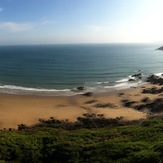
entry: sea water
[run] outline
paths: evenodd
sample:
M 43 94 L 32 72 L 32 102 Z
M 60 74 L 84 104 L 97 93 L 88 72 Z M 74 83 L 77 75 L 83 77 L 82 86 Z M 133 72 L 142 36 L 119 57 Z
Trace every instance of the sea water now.
M 66 44 L 60 45 L 32 45 L 0 46 L 0 92 L 19 94 L 27 94 L 50 95 L 73 95 L 89 91 L 96 92 L 105 92 L 120 89 L 124 89 L 138 85 L 144 82 L 146 77 L 151 74 L 162 73 L 163 71 L 163 51 L 155 50 L 161 45 L 157 44 Z M 130 79 L 131 75 L 142 72 L 144 78 L 130 82 L 127 80 Z M 82 86 L 86 89 L 82 92 L 75 89 L 80 86 Z

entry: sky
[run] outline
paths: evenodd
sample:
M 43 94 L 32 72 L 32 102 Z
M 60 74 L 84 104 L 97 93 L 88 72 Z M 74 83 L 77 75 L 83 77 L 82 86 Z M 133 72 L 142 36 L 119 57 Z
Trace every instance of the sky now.
M 44 44 L 77 43 L 143 43 L 163 41 L 163 23 L 162 19 L 163 13 L 163 0 L 0 0 L 0 45 L 17 44 Z

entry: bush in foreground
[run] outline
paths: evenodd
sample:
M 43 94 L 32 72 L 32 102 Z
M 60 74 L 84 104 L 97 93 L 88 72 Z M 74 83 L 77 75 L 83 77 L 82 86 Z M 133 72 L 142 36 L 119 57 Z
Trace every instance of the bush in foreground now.
M 71 123 L 67 121 L 58 121 L 51 117 L 49 120 L 42 120 L 41 123 L 29 128 L 29 127 L 23 125 L 19 125 L 19 127 L 23 127 L 18 131 L 0 131 L 0 162 L 24 162 L 22 163 L 31 162 L 41 162 L 45 163 L 48 162 L 52 163 L 69 162 L 99 162 L 132 163 L 130 162 L 137 163 L 156 162 L 160 163 L 163 159 L 163 122 L 162 118 L 157 117 L 142 121 L 127 123 L 129 122 L 124 123 L 121 118 L 118 118 L 113 121 L 113 119 L 107 121 L 103 116 L 90 115 L 86 115 L 78 119 L 79 123 Z M 70 124 L 70 128 L 68 127 Z

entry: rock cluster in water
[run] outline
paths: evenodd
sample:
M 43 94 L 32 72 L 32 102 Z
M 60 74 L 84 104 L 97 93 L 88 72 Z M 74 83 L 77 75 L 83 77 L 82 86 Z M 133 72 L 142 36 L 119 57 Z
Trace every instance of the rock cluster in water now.
M 85 89 L 84 86 L 80 86 L 76 88 L 77 90 L 82 91 Z
M 138 73 L 133 75 L 130 77 L 134 77 L 138 79 L 142 79 L 142 73 Z
M 128 80 L 129 82 L 136 81 L 142 79 L 143 74 L 141 73 L 137 73 L 132 75 L 131 74 L 131 78 Z

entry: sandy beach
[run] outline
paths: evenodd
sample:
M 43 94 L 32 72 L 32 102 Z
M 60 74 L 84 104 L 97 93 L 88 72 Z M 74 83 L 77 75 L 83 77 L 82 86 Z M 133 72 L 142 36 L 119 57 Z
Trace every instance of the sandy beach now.
M 152 100 L 155 100 L 160 94 L 146 94 L 142 93 L 143 89 L 152 88 L 153 86 L 152 84 L 148 84 L 137 88 L 132 88 L 132 89 L 114 92 L 102 94 L 97 94 L 89 97 L 81 95 L 73 96 L 69 97 L 65 96 L 60 97 L 54 96 L 55 97 L 43 96 L 16 95 L 6 94 L 0 94 L 0 129 L 7 128 L 16 128 L 20 124 L 32 125 L 38 123 L 38 119 L 42 118 L 47 119 L 51 117 L 58 119 L 67 119 L 70 121 L 76 121 L 76 117 L 82 116 L 82 114 L 88 113 L 103 114 L 107 118 L 111 118 L 122 117 L 126 120 L 136 120 L 148 117 L 148 112 L 135 110 L 133 106 L 136 105 L 141 104 L 142 99 L 148 97 Z M 124 102 L 122 102 L 126 100 L 132 101 L 136 102 L 130 106 L 124 106 Z M 156 86 L 159 87 L 161 86 Z

